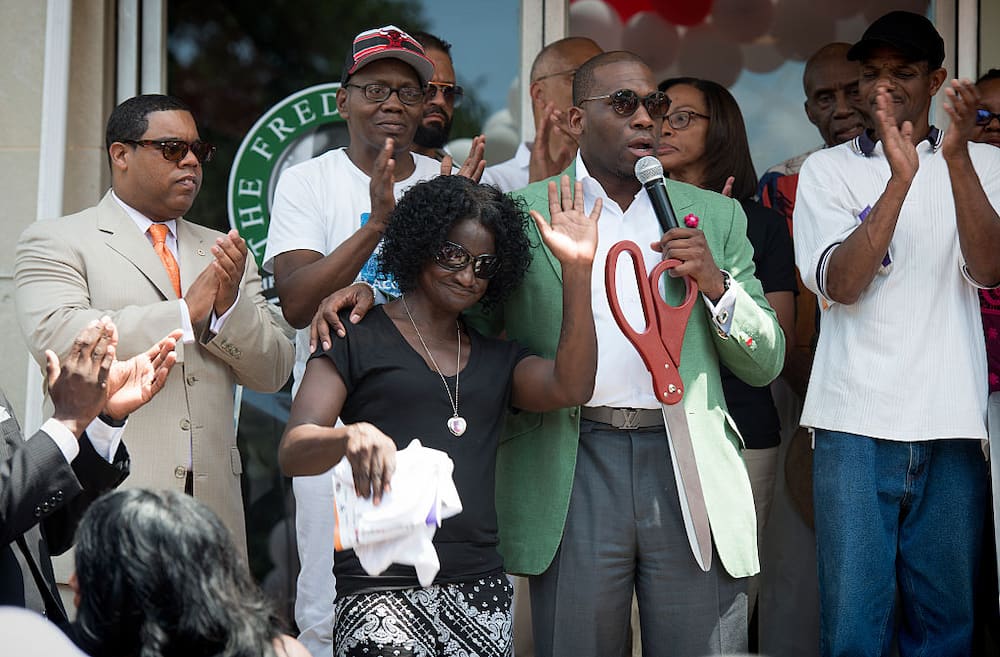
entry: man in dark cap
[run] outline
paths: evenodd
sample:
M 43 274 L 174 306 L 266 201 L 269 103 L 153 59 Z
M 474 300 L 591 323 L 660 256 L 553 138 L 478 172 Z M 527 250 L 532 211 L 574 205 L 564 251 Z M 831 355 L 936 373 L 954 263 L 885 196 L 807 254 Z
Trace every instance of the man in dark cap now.
M 953 80 L 946 90 L 950 126 L 946 134 L 929 124 L 930 103 L 946 81 L 943 41 L 929 19 L 898 10 L 876 20 L 847 54 L 862 65 L 859 92 L 875 127 L 845 144 L 812 154 L 801 169 L 795 211 L 797 263 L 806 285 L 822 299 L 822 326 L 801 423 L 815 430 L 814 489 L 823 655 L 887 655 L 895 634 L 901 655 L 967 655 L 972 653 L 973 593 L 987 494 L 982 442 L 986 438 L 987 376 L 977 297 L 978 289 L 1000 286 L 1000 149 L 969 142 L 976 129 L 976 92 L 972 82 Z M 902 624 L 894 631 L 894 597 L 901 599 Z

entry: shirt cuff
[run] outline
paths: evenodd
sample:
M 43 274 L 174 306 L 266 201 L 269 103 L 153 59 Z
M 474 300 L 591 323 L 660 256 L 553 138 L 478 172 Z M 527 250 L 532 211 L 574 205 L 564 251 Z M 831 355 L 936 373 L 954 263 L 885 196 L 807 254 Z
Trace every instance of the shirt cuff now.
M 116 427 L 112 426 L 106 423 L 98 417 L 93 420 L 88 426 L 86 430 L 86 435 L 94 449 L 96 453 L 109 463 L 112 463 L 121 441 L 126 426 Z
M 737 287 L 730 274 L 726 271 L 722 270 L 723 275 L 727 280 L 728 285 L 726 290 L 722 296 L 717 302 L 713 303 L 706 294 L 702 294 L 703 298 L 712 320 L 715 325 L 720 337 L 728 337 L 730 333 L 735 305 L 737 296 Z
M 240 299 L 241 291 L 238 291 L 237 297 L 227 311 L 217 318 L 214 309 L 213 310 L 211 315 L 210 330 L 213 334 L 219 334 L 227 318 L 231 315 Z
M 79 445 L 76 436 L 61 422 L 51 417 L 43 423 L 39 430 L 44 432 L 53 440 L 68 463 L 71 463 L 75 459 L 79 452 Z
M 186 301 L 182 298 L 180 301 L 182 340 L 183 343 L 192 343 L 195 341 L 195 337 L 189 311 Z

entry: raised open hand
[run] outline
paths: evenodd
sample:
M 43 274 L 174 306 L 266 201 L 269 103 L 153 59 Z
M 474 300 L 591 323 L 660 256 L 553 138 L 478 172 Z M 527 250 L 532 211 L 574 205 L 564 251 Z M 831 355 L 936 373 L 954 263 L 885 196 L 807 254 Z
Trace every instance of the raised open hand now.
M 545 106 L 536 136 L 532 146 L 529 164 L 529 182 L 535 182 L 558 174 L 568 167 L 576 152 L 575 143 L 567 140 L 558 140 L 554 138 L 556 134 L 570 134 L 559 126 L 563 113 L 555 109 L 554 103 L 550 102 Z M 560 144 L 559 149 L 553 157 L 551 147 L 555 144 Z
M 582 185 L 578 180 L 575 184 L 574 193 L 570 193 L 570 180 L 568 176 L 562 176 L 558 188 L 554 181 L 550 181 L 548 187 L 550 222 L 546 222 L 543 216 L 535 210 L 529 211 L 537 226 L 544 243 L 563 266 L 579 264 L 588 265 L 593 263 L 598 241 L 597 221 L 601 213 L 603 199 L 597 198 L 590 214 L 585 213 Z
M 389 218 L 395 207 L 394 185 L 395 181 L 394 173 L 396 163 L 393 156 L 394 148 L 394 142 L 393 138 L 387 138 L 384 146 L 374 162 L 369 188 L 371 204 L 371 210 L 369 216 L 369 225 L 383 233 L 388 224 Z

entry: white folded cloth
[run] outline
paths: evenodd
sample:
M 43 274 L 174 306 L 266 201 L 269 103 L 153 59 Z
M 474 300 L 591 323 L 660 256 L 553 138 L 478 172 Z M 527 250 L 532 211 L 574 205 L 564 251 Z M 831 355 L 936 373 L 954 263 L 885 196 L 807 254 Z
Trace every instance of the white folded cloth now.
M 335 531 L 334 536 L 334 550 L 353 549 L 365 571 L 370 575 L 379 575 L 392 563 L 414 566 L 421 586 L 430 586 L 441 566 L 432 539 L 442 520 L 456 515 L 463 510 L 452 476 L 454 463 L 445 452 L 424 447 L 417 438 L 406 447 L 396 453 L 396 468 L 390 482 L 391 490 L 384 494 L 379 505 L 375 506 L 370 498 L 359 497 L 354 490 L 352 467 L 345 456 L 333 469 Z

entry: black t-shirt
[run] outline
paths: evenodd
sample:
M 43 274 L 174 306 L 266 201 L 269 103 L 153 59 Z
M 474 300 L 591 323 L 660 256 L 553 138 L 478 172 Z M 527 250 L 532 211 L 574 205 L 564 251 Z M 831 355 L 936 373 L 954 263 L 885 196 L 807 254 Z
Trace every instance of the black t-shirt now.
M 754 249 L 753 259 L 756 270 L 755 275 L 761 282 L 764 292 L 791 291 L 797 294 L 798 289 L 794 261 L 794 252 L 786 221 L 781 214 L 754 201 L 740 201 L 747 216 L 747 236 Z M 777 446 L 780 442 L 780 422 L 769 387 L 754 387 L 744 382 L 723 366 L 721 372 L 723 389 L 729 411 L 744 438 L 745 446 L 749 449 L 761 449 Z
M 460 438 L 451 434 L 446 423 L 454 414 L 440 375 L 411 347 L 381 307 L 375 307 L 357 326 L 347 322 L 347 312 L 341 316 L 348 333 L 344 339 L 335 339 L 330 350 L 312 355 L 331 359 L 347 387 L 347 396 L 340 418 L 346 425 L 365 420 L 393 439 L 400 450 L 418 437 L 423 446 L 446 452 L 454 462 L 453 477 L 464 511 L 444 521 L 433 539 L 441 565 L 435 583 L 458 582 L 502 571 L 502 560 L 496 548 L 498 542 L 495 503 L 495 473 L 496 453 L 511 394 L 512 375 L 515 365 L 530 352 L 513 342 L 487 338 L 466 326 L 472 344 L 468 362 L 459 374 L 458 389 L 459 414 L 467 420 L 467 430 Z M 365 591 L 419 587 L 414 568 L 395 564 L 378 577 L 366 575 L 352 549 L 335 553 L 334 571 L 339 596 Z M 455 377 L 446 377 L 451 391 L 455 395 Z

